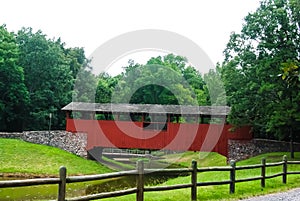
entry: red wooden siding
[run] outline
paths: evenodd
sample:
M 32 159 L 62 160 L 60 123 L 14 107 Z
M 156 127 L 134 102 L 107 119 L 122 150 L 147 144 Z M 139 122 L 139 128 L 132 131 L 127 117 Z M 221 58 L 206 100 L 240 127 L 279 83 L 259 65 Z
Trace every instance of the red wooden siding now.
M 143 122 L 113 121 L 105 120 L 91 120 L 67 119 L 66 130 L 72 132 L 86 132 L 88 135 L 87 150 L 91 149 L 98 146 L 103 147 L 132 148 L 147 149 L 158 150 L 163 149 L 167 150 L 190 151 L 215 151 L 227 157 L 228 139 L 232 139 L 249 140 L 253 138 L 249 127 L 245 127 L 238 129 L 233 132 L 228 131 L 232 127 L 229 125 L 207 124 L 191 124 L 167 123 L 167 130 L 158 131 L 154 130 L 145 130 L 143 127 Z

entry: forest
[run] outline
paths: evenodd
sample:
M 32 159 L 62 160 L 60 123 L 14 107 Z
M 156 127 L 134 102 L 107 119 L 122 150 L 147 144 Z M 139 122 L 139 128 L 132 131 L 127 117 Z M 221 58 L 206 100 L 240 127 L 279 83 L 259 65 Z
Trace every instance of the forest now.
M 92 73 L 91 61 L 86 57 L 84 48 L 78 47 L 69 47 L 59 38 L 50 38 L 41 31 L 33 32 L 32 28 L 22 28 L 16 32 L 10 32 L 5 25 L 0 26 L 0 131 L 48 130 L 50 115 L 52 123 L 51 129 L 64 129 L 65 115 L 60 109 L 72 101 L 77 101 L 107 103 L 111 102 L 120 103 L 178 104 L 191 105 L 227 105 L 231 107 L 231 112 L 228 118 L 229 122 L 237 127 L 245 125 L 251 125 L 256 137 L 272 139 L 300 141 L 299 129 L 300 123 L 300 77 L 299 73 L 300 57 L 300 0 L 263 0 L 256 11 L 245 16 L 242 28 L 239 32 L 232 32 L 224 51 L 224 60 L 216 64 L 216 68 L 203 75 L 195 67 L 191 66 L 186 58 L 182 55 L 169 54 L 150 58 L 146 64 L 139 64 L 132 60 L 127 61 L 129 65 L 122 67 L 124 71 L 114 77 L 104 72 L 97 75 Z

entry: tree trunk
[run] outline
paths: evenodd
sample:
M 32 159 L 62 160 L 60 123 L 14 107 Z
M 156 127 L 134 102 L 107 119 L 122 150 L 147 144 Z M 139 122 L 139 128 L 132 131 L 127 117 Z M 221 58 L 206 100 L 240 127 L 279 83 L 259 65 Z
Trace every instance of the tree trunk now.
M 290 150 L 291 158 L 294 159 L 295 158 L 294 155 L 294 145 L 293 140 L 294 142 L 293 137 L 293 132 L 291 127 L 290 129 Z

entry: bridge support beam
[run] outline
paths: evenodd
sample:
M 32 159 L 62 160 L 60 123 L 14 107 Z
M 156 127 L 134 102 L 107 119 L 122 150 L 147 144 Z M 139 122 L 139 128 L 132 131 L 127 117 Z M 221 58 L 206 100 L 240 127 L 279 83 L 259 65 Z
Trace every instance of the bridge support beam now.
M 95 147 L 92 149 L 87 151 L 88 155 L 87 154 L 88 159 L 92 159 L 97 161 L 99 162 L 103 161 L 102 157 L 103 153 L 103 147 Z

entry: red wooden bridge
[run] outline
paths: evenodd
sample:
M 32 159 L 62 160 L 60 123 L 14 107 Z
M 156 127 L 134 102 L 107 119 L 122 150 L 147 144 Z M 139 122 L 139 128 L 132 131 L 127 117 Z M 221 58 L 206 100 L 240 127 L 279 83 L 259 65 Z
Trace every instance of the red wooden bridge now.
M 253 138 L 250 127 L 243 127 L 230 132 L 232 126 L 226 123 L 226 118 L 230 111 L 230 107 L 224 106 L 193 106 L 171 105 L 133 104 L 109 104 L 72 102 L 66 106 L 61 110 L 66 111 L 66 130 L 72 132 L 83 132 L 87 133 L 87 145 L 86 149 L 90 150 L 96 147 L 107 148 L 111 147 L 131 149 L 161 150 L 190 151 L 194 151 L 217 152 L 227 157 L 228 143 L 229 139 L 249 140 Z

